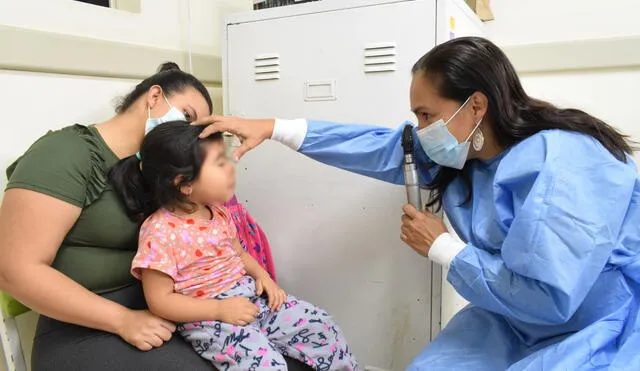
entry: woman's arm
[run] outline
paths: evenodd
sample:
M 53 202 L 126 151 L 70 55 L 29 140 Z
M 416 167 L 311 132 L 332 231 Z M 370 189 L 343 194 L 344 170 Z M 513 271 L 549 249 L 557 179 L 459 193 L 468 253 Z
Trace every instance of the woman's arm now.
M 401 142 L 404 127 L 412 124 L 407 122 L 394 129 L 378 126 L 355 124 L 347 124 L 299 119 L 300 120 L 276 120 L 271 139 L 278 141 L 303 154 L 313 159 L 328 165 L 369 177 L 396 184 L 404 184 L 403 161 L 404 155 Z M 413 131 L 414 139 L 414 155 L 417 161 L 421 183 L 431 182 L 432 174 L 428 171 L 432 164 L 421 147 L 414 127 Z
M 32 309 L 44 315 L 66 322 L 117 334 L 144 351 L 163 344 L 156 339 L 141 338 L 140 330 L 144 327 L 150 329 L 162 339 L 169 338 L 175 326 L 145 312 L 135 312 L 91 292 L 50 266 L 64 238 L 81 213 L 81 208 L 47 195 L 24 189 L 11 189 L 6 192 L 0 212 L 0 289 L 7 292 Z
M 0 212 L 0 288 L 9 293 L 29 307 L 40 313 L 59 320 L 105 331 L 116 333 L 125 315 L 126 308 L 92 293 L 50 266 L 64 238 L 81 213 L 81 208 L 43 194 L 23 189 L 11 189 L 6 192 Z
M 212 116 L 195 123 L 199 125 L 212 124 L 203 131 L 202 137 L 215 132 L 230 132 L 242 139 L 242 145 L 233 153 L 237 161 L 243 154 L 259 145 L 266 139 L 276 140 L 301 153 L 320 162 L 349 171 L 395 184 L 404 184 L 403 163 L 403 153 L 401 144 L 402 132 L 406 123 L 395 129 L 370 125 L 346 124 L 299 119 L 295 120 L 247 119 L 232 117 Z M 414 127 L 414 153 L 420 173 L 421 183 L 430 182 L 437 169 L 429 159 L 420 144 Z

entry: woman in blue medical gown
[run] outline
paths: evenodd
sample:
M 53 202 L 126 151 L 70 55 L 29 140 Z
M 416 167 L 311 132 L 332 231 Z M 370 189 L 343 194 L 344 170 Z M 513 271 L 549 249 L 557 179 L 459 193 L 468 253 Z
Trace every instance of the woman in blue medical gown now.
M 440 218 L 405 205 L 400 236 L 413 250 L 449 268 L 448 280 L 470 303 L 413 362 L 408 370 L 640 370 L 640 325 L 638 303 L 640 296 L 640 185 L 630 146 L 623 135 L 600 120 L 576 109 L 561 109 L 526 95 L 508 58 L 492 43 L 482 38 L 459 38 L 436 47 L 414 64 L 410 103 L 419 121 L 414 134 L 422 180 L 432 192 L 431 209 L 443 207 L 462 242 L 450 236 Z M 229 131 L 244 139 L 238 156 L 270 137 L 320 162 L 385 181 L 403 185 L 401 135 L 403 125 L 396 130 L 373 126 L 341 124 L 308 120 L 254 120 L 212 116 L 201 123 L 212 123 L 208 131 Z

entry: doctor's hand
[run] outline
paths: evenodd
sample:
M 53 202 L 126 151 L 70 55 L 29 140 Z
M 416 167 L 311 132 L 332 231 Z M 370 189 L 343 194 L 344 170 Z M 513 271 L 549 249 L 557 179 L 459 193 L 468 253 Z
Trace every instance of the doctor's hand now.
M 405 215 L 402 216 L 401 239 L 418 253 L 426 258 L 434 241 L 441 235 L 447 232 L 446 226 L 441 218 L 427 211 L 422 213 L 407 203 L 403 208 Z
M 191 124 L 194 125 L 208 125 L 199 137 L 203 138 L 218 132 L 228 132 L 233 134 L 240 139 L 241 145 L 234 151 L 233 155 L 234 161 L 238 161 L 245 153 L 261 144 L 265 140 L 271 138 L 275 123 L 275 119 L 248 119 L 236 117 L 212 115 L 207 117 L 202 118 Z

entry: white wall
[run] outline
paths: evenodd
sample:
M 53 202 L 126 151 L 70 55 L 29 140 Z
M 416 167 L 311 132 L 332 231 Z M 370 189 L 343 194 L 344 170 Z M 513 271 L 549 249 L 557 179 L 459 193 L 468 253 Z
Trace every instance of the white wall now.
M 597 39 L 619 37 L 640 37 L 640 24 L 637 20 L 637 16 L 640 12 L 640 3 L 636 0 L 615 0 L 611 1 L 591 0 L 491 0 L 492 7 L 496 20 L 486 23 L 489 38 L 502 47 L 577 41 L 587 41 Z M 571 107 L 578 108 L 598 117 L 636 139 L 640 138 L 640 127 L 637 123 L 638 114 L 634 111 L 638 101 L 637 88 L 640 84 L 640 66 L 621 69 L 603 69 L 579 70 L 568 72 L 532 72 L 521 74 L 521 79 L 528 93 L 532 96 L 549 101 L 562 107 Z M 443 289 L 443 323 L 447 323 L 450 318 L 467 303 L 447 284 Z M 637 55 L 640 50 L 630 49 L 628 53 Z M 594 53 L 605 52 L 594 49 Z M 636 160 L 640 160 L 640 156 L 636 154 Z
M 640 23 L 637 19 L 640 3 L 636 0 L 532 0 L 490 0 L 496 21 L 486 23 L 490 37 L 500 45 L 518 45 L 538 43 L 555 42 L 603 38 L 634 36 L 640 35 Z
M 5 113 L 0 123 L 0 181 L 0 190 L 7 184 L 3 169 L 25 151 L 32 142 L 47 131 L 76 123 L 91 124 L 105 120 L 113 116 L 116 99 L 127 93 L 137 81 L 122 79 L 55 75 L 29 72 L 17 72 L 0 70 L 0 106 L 4 108 Z M 79 3 L 71 0 L 0 0 L 0 25 L 4 25 L 168 49 L 187 50 L 187 32 L 188 28 L 186 0 L 142 0 L 142 10 L 140 14 L 136 14 Z M 220 56 L 220 29 L 221 19 L 230 12 L 251 9 L 252 0 L 190 0 L 191 6 L 193 52 Z M 33 337 L 36 316 L 32 312 L 18 319 L 28 360 L 30 356 L 30 344 Z M 217 113 L 222 111 L 220 88 L 208 88 L 214 99 Z M 0 363 L 0 371 L 5 370 Z
M 189 49 L 189 32 L 191 36 L 191 49 L 193 53 L 220 56 L 220 39 L 222 20 L 230 13 L 252 9 L 252 0 L 141 0 L 141 13 L 133 13 L 96 6 L 71 0 L 0 0 L 0 25 L 36 30 L 130 44 L 185 51 Z M 215 108 L 217 112 L 222 112 L 222 89 L 212 88 Z M 182 70 L 188 71 L 189 66 L 181 65 Z
M 142 0 L 141 13 L 137 14 L 95 6 L 70 0 L 0 0 L 0 25 L 4 25 L 125 43 L 177 50 L 187 50 L 187 4 L 190 3 L 192 24 L 192 48 L 194 52 L 219 56 L 221 21 L 229 12 L 252 9 L 252 0 Z M 124 84 L 116 79 L 104 79 L 4 72 L 0 71 L 0 101 L 4 107 L 11 107 L 10 111 L 24 113 L 16 125 L 9 124 L 10 120 L 4 120 L 0 125 L 0 143 L 4 144 L 0 150 L 0 166 L 5 165 L 12 158 L 25 149 L 28 143 L 49 129 L 80 122 L 86 123 L 88 119 L 96 121 L 107 119 L 113 112 L 114 99 L 125 93 L 134 82 L 130 81 Z M 222 111 L 220 88 L 210 88 L 217 113 Z M 95 100 L 80 89 L 74 92 L 73 86 L 89 88 L 96 93 Z M 40 94 L 38 78 L 47 86 L 46 94 Z M 5 185 L 5 178 L 0 176 L 0 187 Z M 45 115 L 40 117 L 27 117 L 27 112 L 31 115 Z M 66 81 L 73 82 L 68 86 L 64 85 Z M 36 101 L 33 92 L 38 92 Z M 180 66 L 186 70 L 188 66 Z
M 574 41 L 578 40 L 585 41 L 607 38 L 640 38 L 640 24 L 637 20 L 637 16 L 640 12 L 640 3 L 636 0 L 615 0 L 611 1 L 591 0 L 492 0 L 492 5 L 496 20 L 487 24 L 488 36 L 502 47 L 522 45 Z M 640 139 L 640 127 L 638 127 L 634 106 L 637 102 L 636 90 L 640 83 L 640 66 L 632 66 L 628 68 L 579 70 L 568 72 L 539 72 L 533 71 L 521 74 L 521 78 L 529 94 L 564 107 L 576 107 L 595 115 L 628 134 Z M 640 53 L 638 49 L 629 49 L 626 55 L 637 57 Z M 606 53 L 606 50 L 593 50 L 593 54 Z
M 522 80 L 528 93 L 533 96 L 547 100 L 561 106 L 578 108 L 598 117 L 613 126 L 636 139 L 640 138 L 640 127 L 638 123 L 638 114 L 634 111 L 638 103 L 637 89 L 640 84 L 640 70 L 631 69 L 629 70 L 605 71 L 600 72 L 588 71 L 561 74 L 537 75 L 524 76 Z M 636 160 L 640 159 L 637 154 Z
M 220 55 L 220 21 L 229 12 L 251 9 L 252 0 L 141 0 L 141 13 L 137 14 L 106 8 L 69 0 L 0 0 L 0 24 L 12 26 L 119 42 L 179 50 L 187 50 L 188 16 L 189 3 L 191 11 L 193 52 Z

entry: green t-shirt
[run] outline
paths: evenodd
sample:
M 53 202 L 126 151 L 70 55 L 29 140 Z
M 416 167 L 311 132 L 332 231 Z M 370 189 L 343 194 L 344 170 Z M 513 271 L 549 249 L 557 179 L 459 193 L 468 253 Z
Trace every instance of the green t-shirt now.
M 8 184 L 6 189 L 19 188 L 31 190 L 48 195 L 82 208 L 79 218 L 64 239 L 53 264 L 55 268 L 90 290 L 99 293 L 110 291 L 129 285 L 135 280 L 130 273 L 130 265 L 137 248 L 139 224 L 132 221 L 127 215 L 124 206 L 108 182 L 108 171 L 119 160 L 106 144 L 94 126 L 75 125 L 48 133 L 37 141 L 15 162 L 7 170 Z

